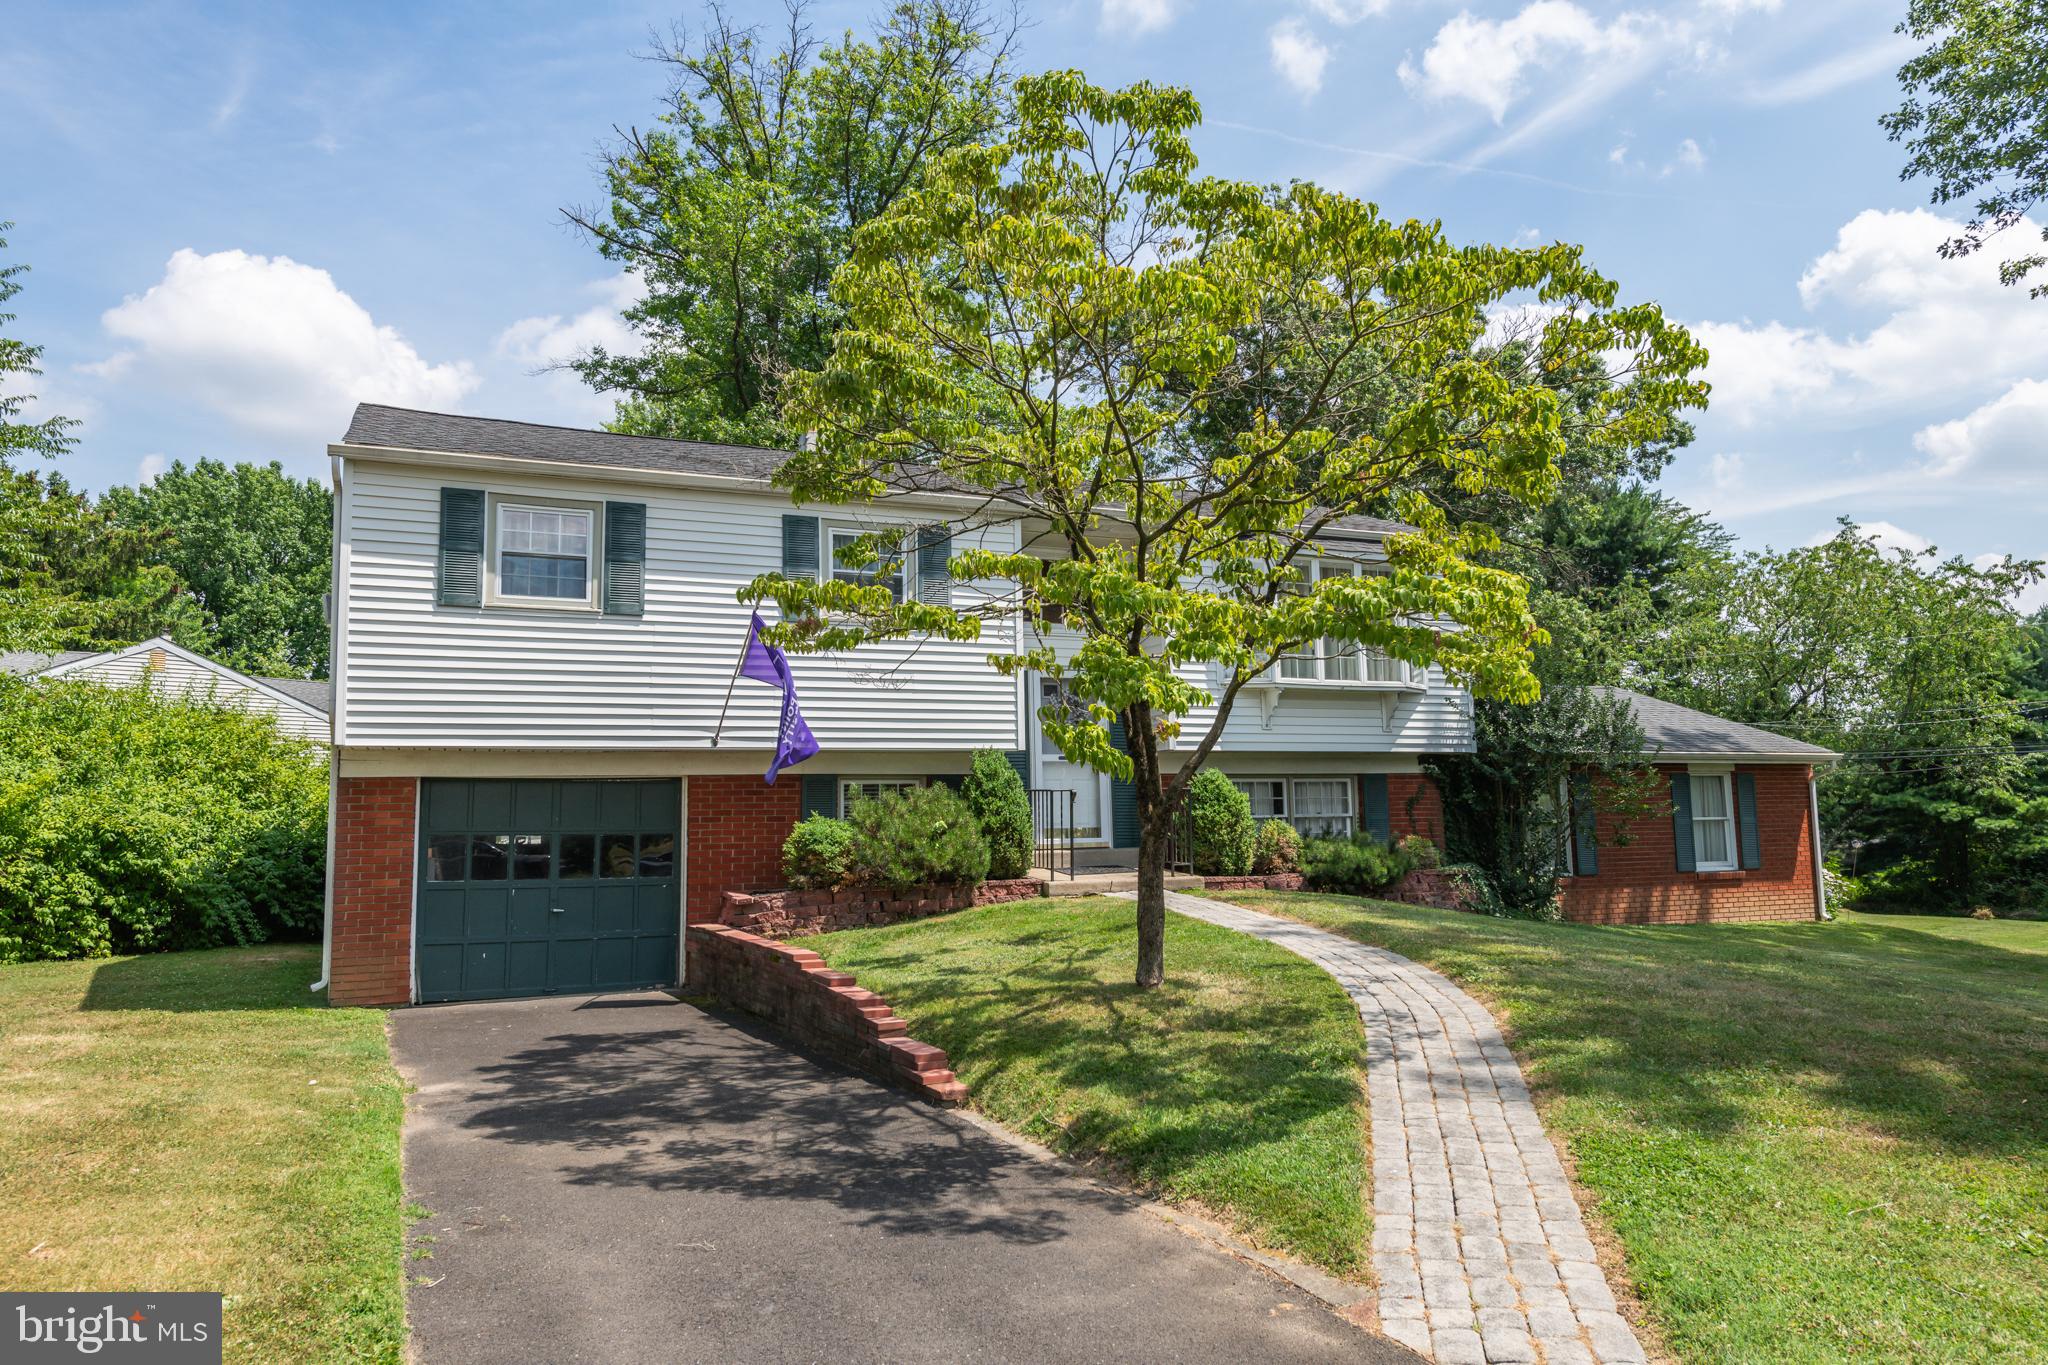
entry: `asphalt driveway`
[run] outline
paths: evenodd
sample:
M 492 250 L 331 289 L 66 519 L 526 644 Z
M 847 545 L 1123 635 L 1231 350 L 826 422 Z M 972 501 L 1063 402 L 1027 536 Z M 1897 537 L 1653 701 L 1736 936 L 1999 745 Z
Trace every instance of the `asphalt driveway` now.
M 753 1024 L 650 993 L 419 1008 L 390 1015 L 397 1063 L 414 1086 L 404 1140 L 408 1197 L 431 1213 L 414 1226 L 409 1296 L 415 1351 L 426 1362 L 879 1361 L 1415 1361 L 1404 1349 L 1345 1323 L 1296 1288 L 947 1113 L 792 1050 Z

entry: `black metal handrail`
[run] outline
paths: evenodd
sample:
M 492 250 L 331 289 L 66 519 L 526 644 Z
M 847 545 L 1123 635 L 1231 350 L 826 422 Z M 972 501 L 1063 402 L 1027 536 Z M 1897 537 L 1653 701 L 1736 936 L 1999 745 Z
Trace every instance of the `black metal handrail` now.
M 1031 805 L 1034 839 L 1033 866 L 1044 870 L 1050 878 L 1075 878 L 1075 791 L 1065 788 L 1032 788 L 1027 790 Z
M 1194 849 L 1192 812 L 1191 805 L 1184 800 L 1173 817 L 1168 842 L 1166 865 L 1167 871 L 1192 873 L 1194 869 Z

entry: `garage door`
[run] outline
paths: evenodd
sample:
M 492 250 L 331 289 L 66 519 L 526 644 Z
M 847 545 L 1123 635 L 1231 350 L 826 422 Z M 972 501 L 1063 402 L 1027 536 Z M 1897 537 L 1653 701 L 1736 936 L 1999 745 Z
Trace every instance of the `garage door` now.
M 447 1001 L 673 985 L 678 980 L 679 885 L 679 783 L 667 781 L 484 781 L 427 779 L 423 784 L 416 960 L 422 1001 Z

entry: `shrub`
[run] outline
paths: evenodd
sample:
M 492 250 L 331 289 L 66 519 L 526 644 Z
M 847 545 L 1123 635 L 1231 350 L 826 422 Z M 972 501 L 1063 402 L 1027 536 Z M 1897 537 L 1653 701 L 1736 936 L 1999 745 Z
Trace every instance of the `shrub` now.
M 1253 864 L 1253 871 L 1265 875 L 1294 872 L 1300 870 L 1301 840 L 1296 830 L 1284 820 L 1270 819 L 1259 823 L 1256 836 Z
M 995 749 L 976 750 L 963 790 L 964 799 L 974 815 L 989 849 L 989 876 L 996 878 L 1017 878 L 1029 872 L 1034 843 L 1032 813 L 1027 788 L 1006 756 Z
M 852 830 L 850 868 L 854 881 L 885 886 L 898 891 L 925 884 L 977 884 L 986 878 L 990 861 L 989 847 L 965 799 L 945 786 L 933 786 L 857 801 L 847 818 Z
M 1205 769 L 1197 773 L 1189 790 L 1194 872 L 1206 875 L 1241 875 L 1250 872 L 1254 847 L 1255 831 L 1248 798 L 1218 769 Z
M 320 928 L 328 776 L 318 750 L 280 735 L 270 717 L 81 680 L 28 681 L 0 676 L 0 963 L 254 943 L 278 936 L 311 936 Z
M 1424 835 L 1409 835 L 1400 840 L 1396 846 L 1401 855 L 1407 859 L 1411 868 L 1437 868 L 1443 863 L 1439 847 Z
M 1303 844 L 1301 861 L 1308 885 L 1315 889 L 1347 894 L 1364 895 L 1379 890 L 1402 877 L 1413 865 L 1406 855 L 1369 835 L 1360 834 L 1347 839 L 1308 839 Z
M 848 822 L 822 815 L 811 815 L 797 824 L 786 839 L 782 851 L 782 866 L 785 879 L 791 888 L 803 890 L 836 888 L 846 883 L 854 834 Z

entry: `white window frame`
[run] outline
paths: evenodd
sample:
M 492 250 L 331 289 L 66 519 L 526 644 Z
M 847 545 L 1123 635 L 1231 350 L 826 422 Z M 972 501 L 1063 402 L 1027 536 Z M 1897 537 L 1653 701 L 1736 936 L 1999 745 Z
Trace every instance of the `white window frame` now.
M 1732 773 L 1720 771 L 1691 771 L 1689 775 L 1692 815 L 1692 835 L 1696 872 L 1736 871 L 1739 867 L 1739 854 L 1737 819 L 1733 793 Z M 1716 823 L 1725 825 L 1725 846 L 1728 855 L 1725 861 L 1709 861 L 1703 855 L 1702 826 Z M 1701 816 L 1700 784 L 1718 784 L 1722 794 L 1722 808 L 1726 814 L 1719 816 Z
M 821 582 L 834 580 L 888 584 L 888 576 L 876 576 L 869 570 L 842 567 L 837 554 L 837 541 L 842 537 L 850 540 L 887 531 L 888 527 L 866 527 L 829 523 L 824 526 L 823 561 L 820 566 Z M 915 553 L 911 528 L 903 527 L 894 564 L 896 568 L 892 590 L 894 601 L 900 604 L 912 598 L 910 557 Z
M 876 788 L 874 795 L 883 794 L 884 790 L 899 791 L 926 786 L 924 777 L 900 776 L 842 776 L 837 779 L 838 802 L 837 813 L 840 820 L 848 817 L 853 801 L 848 800 L 847 793 L 849 788 Z M 863 789 L 855 799 L 863 799 L 871 794 Z
M 1255 821 L 1274 819 L 1286 821 L 1292 808 L 1287 779 L 1263 777 L 1231 778 L 1234 787 L 1246 795 L 1253 805 L 1253 817 Z M 1271 798 L 1277 797 L 1278 810 L 1267 814 L 1260 814 L 1257 798 L 1252 790 L 1255 785 L 1270 788 L 1268 805 L 1274 804 Z
M 486 589 L 484 605 L 582 613 L 600 612 L 603 553 L 603 506 L 601 502 L 496 492 L 487 493 Z M 586 591 L 581 599 L 523 596 L 501 590 L 502 516 L 508 510 L 581 513 L 589 518 L 590 529 L 586 563 Z
M 1376 649 L 1335 637 L 1320 637 L 1302 652 L 1285 655 L 1273 666 L 1272 677 L 1289 686 L 1306 684 L 1351 687 L 1377 684 L 1418 685 L 1419 670 Z M 1383 571 L 1363 561 L 1319 557 L 1302 561 L 1303 579 L 1298 590 L 1305 591 L 1326 578 L 1372 576 Z M 1332 666 L 1341 660 L 1349 675 L 1332 673 Z
M 1339 776 L 1292 778 L 1288 784 L 1289 823 L 1305 838 L 1350 838 L 1357 832 L 1359 819 L 1357 785 L 1354 779 Z M 1312 815 L 1305 812 L 1298 791 L 1301 785 L 1308 782 L 1331 784 L 1343 792 L 1345 809 L 1341 813 L 1343 828 L 1341 833 L 1321 832 L 1312 835 L 1301 827 L 1304 820 L 1326 821 L 1339 817 L 1340 813 L 1328 812 Z

